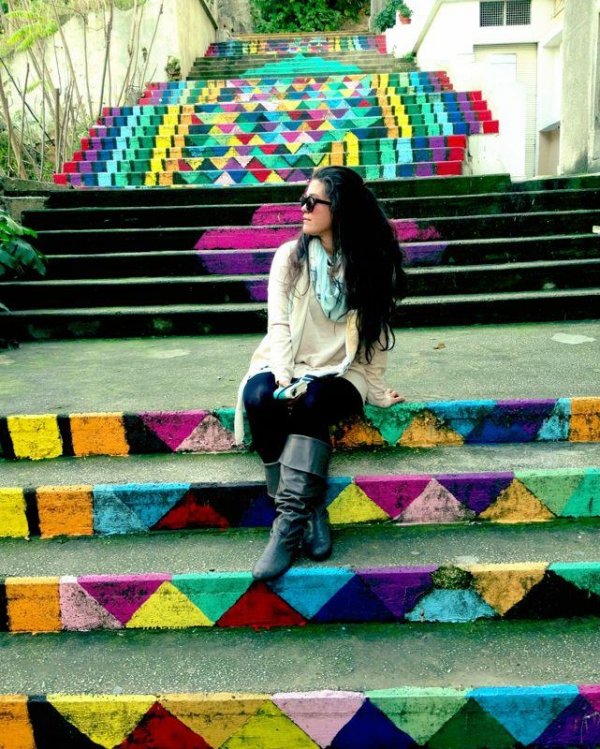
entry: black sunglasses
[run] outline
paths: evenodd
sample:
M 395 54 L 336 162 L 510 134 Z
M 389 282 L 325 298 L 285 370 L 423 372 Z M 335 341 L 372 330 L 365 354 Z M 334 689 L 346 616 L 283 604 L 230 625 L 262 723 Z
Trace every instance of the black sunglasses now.
M 312 212 L 317 204 L 331 205 L 331 201 L 329 201 L 317 198 L 311 195 L 303 195 L 300 200 L 301 207 L 305 207 L 308 213 L 312 213 Z

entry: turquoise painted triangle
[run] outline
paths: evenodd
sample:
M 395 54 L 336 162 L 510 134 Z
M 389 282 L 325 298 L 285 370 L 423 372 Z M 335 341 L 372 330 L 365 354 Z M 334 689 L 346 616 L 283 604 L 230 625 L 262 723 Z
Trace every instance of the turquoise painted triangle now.
M 579 517 L 596 517 L 600 516 L 600 468 L 588 468 L 585 472 L 584 478 L 566 503 L 562 511 L 562 516 Z
M 443 423 L 462 436 L 466 438 L 473 430 L 483 422 L 496 406 L 496 401 L 490 400 L 476 400 L 472 401 L 450 401 L 432 402 L 426 404 L 427 409 L 436 415 Z
M 515 477 L 545 506 L 556 515 L 560 516 L 565 514 L 565 507 L 584 478 L 584 471 L 580 469 L 546 469 L 533 471 L 515 471 Z M 589 516 L 585 508 L 581 508 L 582 516 Z M 574 511 L 567 514 L 574 515 Z M 574 508 L 577 512 L 580 508 Z M 600 504 L 600 495 L 598 499 Z
M 559 398 L 550 416 L 543 422 L 536 439 L 538 441 L 564 441 L 568 440 L 570 424 L 571 410 L 571 401 L 567 398 Z
M 554 721 L 557 716 L 573 702 L 580 692 L 575 685 L 559 685 L 552 685 L 517 687 L 482 688 L 473 690 L 469 696 L 511 733 L 518 742 L 524 745 L 530 745 Z
M 600 562 L 576 562 L 570 563 L 558 562 L 550 564 L 548 569 L 565 580 L 571 583 L 582 590 L 588 591 L 596 595 L 600 596 Z
M 149 526 L 144 524 L 140 518 L 125 504 L 115 495 L 113 486 L 95 486 L 93 493 L 93 524 L 95 532 L 101 534 L 120 534 L 143 531 L 147 531 Z
M 130 484 L 113 487 L 114 495 L 136 515 L 140 518 L 145 527 L 152 527 L 173 508 L 189 489 L 189 484 L 178 483 L 180 484 Z
M 285 575 L 267 584 L 273 591 L 307 619 L 311 618 L 347 583 L 356 575 L 352 571 L 342 568 L 292 568 Z
M 392 406 L 388 408 L 366 405 L 364 409 L 365 415 L 368 421 L 379 431 L 386 442 L 391 445 L 396 444 L 413 420 L 424 408 L 425 404 L 417 402 L 403 403 Z
M 248 589 L 252 583 L 252 576 L 250 572 L 221 572 L 199 574 L 195 573 L 175 575 L 171 582 L 176 587 L 191 600 L 193 604 L 203 612 L 211 621 L 216 622 L 227 610 L 231 608 Z
M 414 609 L 407 614 L 405 618 L 410 621 L 418 622 L 423 621 L 452 622 L 465 622 L 474 621 L 481 618 L 498 618 L 498 613 L 485 602 L 474 590 L 451 590 L 441 589 L 433 591 L 420 599 Z

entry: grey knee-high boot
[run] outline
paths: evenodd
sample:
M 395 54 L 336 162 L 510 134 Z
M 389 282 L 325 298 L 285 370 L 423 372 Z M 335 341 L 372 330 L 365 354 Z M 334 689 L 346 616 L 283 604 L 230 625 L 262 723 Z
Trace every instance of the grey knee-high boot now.
M 267 493 L 270 498 L 275 498 L 279 484 L 280 478 L 280 465 L 279 461 L 268 463 L 263 463 L 265 474 Z
M 289 568 L 302 541 L 315 498 L 322 495 L 331 449 L 329 445 L 319 440 L 301 435 L 292 434 L 288 438 L 280 459 L 280 482 L 275 498 L 277 516 L 273 524 L 269 541 L 263 553 L 253 568 L 253 577 L 258 580 L 267 580 L 277 577 Z

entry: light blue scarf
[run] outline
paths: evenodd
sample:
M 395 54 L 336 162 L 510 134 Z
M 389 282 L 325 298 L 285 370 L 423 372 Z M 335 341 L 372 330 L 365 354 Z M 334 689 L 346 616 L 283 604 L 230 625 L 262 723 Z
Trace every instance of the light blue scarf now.
M 310 279 L 317 300 L 327 318 L 336 321 L 348 313 L 347 299 L 340 257 L 334 261 L 333 268 L 330 258 L 317 237 L 310 241 L 308 254 Z

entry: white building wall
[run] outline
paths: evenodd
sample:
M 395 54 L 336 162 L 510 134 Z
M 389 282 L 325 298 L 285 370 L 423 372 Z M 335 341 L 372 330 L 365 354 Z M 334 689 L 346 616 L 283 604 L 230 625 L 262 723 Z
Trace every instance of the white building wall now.
M 411 43 L 417 54 L 417 64 L 421 70 L 446 70 L 456 90 L 481 90 L 495 118 L 500 120 L 499 136 L 470 136 L 470 147 L 473 173 L 508 171 L 515 177 L 533 176 L 537 171 L 539 162 L 538 146 L 539 130 L 557 127 L 561 113 L 562 56 L 561 52 L 563 13 L 555 15 L 555 0 L 532 0 L 530 25 L 480 27 L 479 0 L 425 0 L 427 7 L 424 13 L 414 13 L 411 32 L 396 28 L 390 38 L 396 40 L 397 54 L 406 54 L 406 45 Z M 499 54 L 517 54 L 518 79 L 512 87 L 501 69 L 499 58 L 492 53 L 497 46 Z M 528 104 L 524 99 L 528 81 L 537 78 L 536 110 L 525 113 Z M 536 69 L 532 71 L 523 67 L 531 65 L 531 44 L 537 45 L 537 62 L 533 63 Z M 514 152 L 516 140 L 521 148 L 529 148 L 529 154 L 516 156 Z M 536 139 L 535 156 L 531 156 L 532 136 Z M 404 38 L 404 45 L 397 41 Z M 528 136 L 522 129 L 527 128 Z

